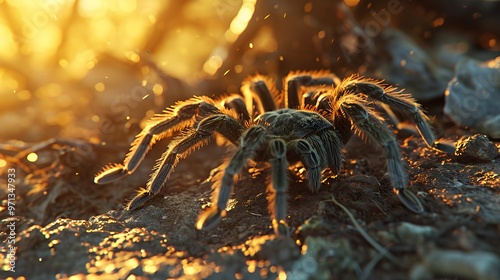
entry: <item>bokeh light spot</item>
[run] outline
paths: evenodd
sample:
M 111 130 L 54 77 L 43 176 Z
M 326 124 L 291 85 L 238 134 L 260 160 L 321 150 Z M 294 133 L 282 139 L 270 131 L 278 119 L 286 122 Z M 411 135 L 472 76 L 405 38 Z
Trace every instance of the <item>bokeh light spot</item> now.
M 96 83 L 94 87 L 96 91 L 101 92 L 103 92 L 105 90 L 105 86 L 104 83 L 100 82 L 98 83 Z
M 344 2 L 347 6 L 352 7 L 354 7 L 358 5 L 360 1 L 361 0 L 344 0 Z
M 38 156 L 37 154 L 32 152 L 33 153 L 29 153 L 26 158 L 28 158 L 26 159 L 30 162 L 36 162 L 38 160 Z

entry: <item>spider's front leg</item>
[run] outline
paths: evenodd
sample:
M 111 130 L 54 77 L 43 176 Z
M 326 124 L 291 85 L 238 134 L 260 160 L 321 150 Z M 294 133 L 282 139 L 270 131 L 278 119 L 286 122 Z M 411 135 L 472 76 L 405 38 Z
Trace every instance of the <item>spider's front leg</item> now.
M 214 206 L 200 214 L 195 227 L 200 230 L 208 230 L 214 227 L 222 218 L 225 214 L 225 211 L 234 180 L 234 176 L 239 173 L 246 163 L 254 154 L 256 149 L 257 149 L 266 141 L 265 128 L 259 125 L 250 128 L 244 132 L 240 139 L 240 143 L 236 152 L 229 161 L 226 166 L 220 184 L 215 186 L 214 195 L 212 199 Z
M 410 119 L 416 126 L 421 136 L 429 147 L 435 148 L 444 152 L 453 154 L 455 151 L 455 146 L 453 143 L 446 141 L 436 141 L 436 138 L 428 123 L 428 117 L 423 113 L 418 104 L 409 94 L 403 94 L 396 92 L 390 86 L 385 89 L 376 82 L 366 81 L 356 81 L 355 77 L 352 81 L 348 82 L 344 90 L 356 93 L 362 93 L 377 101 L 387 105 L 391 109 L 401 113 L 406 118 Z
M 316 192 L 318 191 L 321 185 L 321 177 L 322 169 L 320 157 L 317 152 L 307 140 L 301 139 L 297 139 L 287 143 L 288 156 L 293 159 L 300 159 L 304 166 L 307 171 L 307 175 L 309 187 L 311 191 Z M 332 158 L 329 154 L 329 158 Z
M 286 158 L 287 148 L 286 143 L 281 139 L 272 139 L 269 144 L 272 157 L 270 160 L 271 168 L 271 183 L 268 187 L 270 194 L 268 198 L 269 211 L 272 217 L 272 223 L 274 230 L 277 235 L 288 236 L 290 235 L 289 228 L 285 220 L 287 212 L 287 195 L 286 193 L 288 189 L 287 175 L 288 165 Z
M 218 132 L 230 141 L 236 143 L 241 134 L 243 129 L 240 123 L 233 118 L 223 114 L 219 114 L 202 119 L 195 130 L 184 137 L 172 143 L 167 151 L 163 154 L 161 159 L 155 167 L 154 171 L 149 180 L 145 189 L 141 190 L 130 202 L 127 208 L 129 210 L 133 210 L 139 207 L 154 196 L 164 186 L 167 181 L 171 171 L 177 164 L 180 158 L 184 158 L 196 149 L 207 143 L 214 132 Z
M 382 122 L 376 117 L 368 112 L 361 103 L 345 101 L 340 106 L 342 112 L 350 118 L 354 126 L 358 129 L 360 134 L 365 135 L 368 139 L 384 148 L 390 180 L 394 191 L 398 196 L 401 201 L 407 208 L 416 213 L 422 213 L 424 210 L 422 205 L 417 197 L 411 192 L 406 190 L 405 188 L 408 181 L 406 172 L 402 164 L 400 151 L 394 135 L 383 122 Z
M 195 116 L 202 116 L 212 114 L 220 113 L 219 109 L 213 104 L 213 101 L 205 97 L 196 97 L 186 101 L 180 102 L 171 109 L 152 118 L 146 126 L 136 137 L 131 146 L 130 150 L 126 156 L 123 164 L 118 164 L 106 167 L 101 172 L 97 174 L 94 180 L 96 184 L 106 184 L 119 179 L 133 173 L 142 161 L 147 153 L 155 142 L 160 139 L 167 136 L 171 136 L 173 132 L 178 131 L 194 123 L 195 121 Z

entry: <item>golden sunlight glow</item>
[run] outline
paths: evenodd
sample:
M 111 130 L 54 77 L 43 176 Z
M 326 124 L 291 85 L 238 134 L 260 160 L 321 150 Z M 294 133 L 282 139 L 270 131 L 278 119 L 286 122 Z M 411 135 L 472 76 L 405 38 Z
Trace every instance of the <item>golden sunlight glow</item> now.
M 0 24 L 0 38 L 2 38 L 2 40 L 0 40 L 0 48 L 4 54 L 4 55 L 9 56 L 13 55 L 18 51 L 17 46 L 14 40 L 12 32 L 5 26 L 2 24 Z
M 117 7 L 120 12 L 126 13 L 130 13 L 134 12 L 137 6 L 137 4 L 136 0 L 121 0 L 116 2 L 118 3 Z
M 203 69 L 206 72 L 211 75 L 215 74 L 218 69 L 219 69 L 223 62 L 223 60 L 221 56 L 211 56 L 211 58 L 204 64 Z
M 0 159 L 0 168 L 4 167 L 8 164 L 7 163 L 4 159 Z
M 26 90 L 22 90 L 18 92 L 17 91 L 17 96 L 19 99 L 20 100 L 26 101 L 31 99 L 32 95 L 31 95 L 30 91 Z
M 148 21 L 149 20 L 151 24 L 155 24 L 157 20 L 155 16 L 153 15 L 149 15 L 148 17 Z
M 145 99 L 161 102 L 160 96 L 167 90 L 167 84 L 162 82 L 153 74 L 142 71 L 141 67 L 148 70 L 154 68 L 146 65 L 141 60 L 152 61 L 169 74 L 183 80 L 199 78 L 198 74 L 214 73 L 219 70 L 227 56 L 229 42 L 223 37 L 230 32 L 235 40 L 244 30 L 254 13 L 256 0 L 222 1 L 229 6 L 219 7 L 209 0 L 197 1 L 192 5 L 187 5 L 174 23 L 163 12 L 175 6 L 171 1 L 113 0 L 109 1 L 91 0 L 80 1 L 70 0 L 0 0 L 0 101 L 0 107 L 5 114 L 1 120 L 7 122 L 16 117 L 23 118 L 23 125 L 6 127 L 1 133 L 27 131 L 30 125 L 42 126 L 47 125 L 54 126 L 54 134 L 84 138 L 97 136 L 92 130 L 103 121 L 94 109 L 110 109 L 113 96 L 140 82 L 141 78 L 147 81 L 146 88 L 151 90 L 150 95 L 141 95 Z M 244 68 L 240 65 L 222 70 L 228 73 L 242 73 Z M 25 160 L 34 162 L 43 156 L 32 153 Z M 78 118 L 77 114 L 83 116 L 88 114 L 90 122 Z M 0 165 L 8 167 L 9 162 L 2 158 Z M 92 110 L 88 105 L 91 101 L 97 102 Z M 147 111 L 150 116 L 155 111 Z M 255 47 L 260 47 L 256 40 Z
M 106 13 L 108 8 L 108 2 L 106 1 L 94 0 L 88 0 L 84 1 L 80 1 L 79 4 L 79 12 L 82 17 L 97 18 L 103 17 Z
M 246 28 L 254 12 L 256 0 L 244 0 L 243 4 L 239 10 L 237 15 L 235 16 L 230 24 L 229 29 L 227 29 L 224 35 L 225 40 L 229 43 L 234 42 L 238 37 Z M 215 48 L 210 57 L 205 63 L 202 69 L 207 73 L 211 75 L 215 74 L 221 66 L 224 59 L 226 58 L 227 52 L 226 50 L 219 47 L 220 48 Z M 248 46 L 251 48 L 253 46 Z
M 237 15 L 233 20 L 230 25 L 230 31 L 234 34 L 238 35 L 242 33 L 244 31 L 254 12 L 255 0 L 247 0 L 246 2 L 245 0 Z
M 234 42 L 238 37 L 246 28 L 254 12 L 254 8 L 256 0 L 245 0 L 238 13 L 231 23 L 229 28 L 224 35 L 226 40 L 229 42 Z
M 0 96 L 4 93 L 2 92 L 7 92 L 12 91 L 18 89 L 19 83 L 11 73 L 2 69 L 0 69 L 0 88 L 1 92 Z

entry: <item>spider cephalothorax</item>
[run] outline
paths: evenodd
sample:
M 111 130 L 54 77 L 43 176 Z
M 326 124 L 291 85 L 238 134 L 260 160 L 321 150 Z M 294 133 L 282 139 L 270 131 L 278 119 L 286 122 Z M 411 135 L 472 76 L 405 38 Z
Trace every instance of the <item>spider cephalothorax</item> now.
M 284 91 L 278 94 L 269 78 L 258 75 L 247 79 L 242 86 L 242 95 L 233 95 L 219 99 L 196 97 L 180 102 L 152 119 L 134 141 L 123 163 L 107 167 L 94 178 L 96 183 L 103 184 L 113 181 L 134 172 L 156 140 L 182 130 L 187 130 L 172 141 L 155 168 L 147 185 L 128 205 L 129 211 L 138 208 L 155 195 L 165 185 L 172 170 L 179 161 L 197 148 L 207 143 L 216 132 L 237 147 L 234 154 L 223 166 L 223 172 L 214 188 L 213 207 L 201 214 L 196 225 L 197 229 L 208 229 L 216 225 L 224 215 L 235 176 L 242 170 L 248 160 L 269 163 L 271 170 L 270 187 L 270 210 L 274 229 L 277 234 L 287 234 L 286 215 L 287 170 L 290 164 L 301 162 L 306 169 L 309 187 L 313 191 L 317 191 L 321 184 L 321 173 L 326 167 L 335 173 L 339 173 L 342 162 L 342 148 L 355 132 L 371 143 L 382 147 L 385 153 L 389 176 L 394 191 L 406 207 L 418 213 L 423 211 L 423 207 L 415 195 L 405 189 L 408 179 L 402 162 L 398 144 L 392 131 L 381 116 L 380 111 L 392 115 L 392 109 L 414 123 L 427 145 L 448 152 L 453 152 L 454 146 L 436 142 L 435 137 L 427 123 L 427 118 L 413 98 L 375 80 L 354 76 L 341 81 L 333 75 L 325 71 L 292 73 L 284 79 Z

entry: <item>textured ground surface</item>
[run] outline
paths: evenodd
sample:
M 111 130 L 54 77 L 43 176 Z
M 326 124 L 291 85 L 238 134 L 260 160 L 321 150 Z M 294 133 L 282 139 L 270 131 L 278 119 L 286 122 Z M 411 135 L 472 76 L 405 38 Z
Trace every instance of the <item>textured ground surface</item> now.
M 119 279 L 175 278 L 184 279 L 273 279 L 287 275 L 289 279 L 371 278 L 404 279 L 412 275 L 417 278 L 437 274 L 447 275 L 447 268 L 468 265 L 463 271 L 453 269 L 454 276 L 499 279 L 500 236 L 500 169 L 499 158 L 487 163 L 461 163 L 457 157 L 436 152 L 426 147 L 420 137 L 401 139 L 402 150 L 409 167 L 410 190 L 418 195 L 427 211 L 420 216 L 408 211 L 391 192 L 380 152 L 355 139 L 348 144 L 345 163 L 340 175 L 334 178 L 325 174 L 321 192 L 311 194 L 302 179 L 300 167 L 290 173 L 289 223 L 293 232 L 290 239 L 275 238 L 270 227 L 265 192 L 265 168 L 251 168 L 241 176 L 231 200 L 227 217 L 213 230 L 206 232 L 195 231 L 194 224 L 198 213 L 209 201 L 211 188 L 210 175 L 217 171 L 218 160 L 226 155 L 225 149 L 212 145 L 198 151 L 180 164 L 174 173 L 169 187 L 145 206 L 131 213 L 123 210 L 124 203 L 147 179 L 150 167 L 161 152 L 162 142 L 136 173 L 128 179 L 106 186 L 93 185 L 92 178 L 97 165 L 84 170 L 77 176 L 46 171 L 24 178 L 22 169 L 17 171 L 19 180 L 17 191 L 18 199 L 32 199 L 32 205 L 19 205 L 17 211 L 17 251 L 16 273 L 9 276 L 24 276 L 28 279 L 45 279 L 57 277 L 76 279 Z M 332 201 L 332 196 L 349 210 L 364 231 L 391 253 L 385 256 L 362 236 L 345 211 Z M 450 123 L 443 121 L 433 123 L 445 136 L 454 140 L 472 133 L 452 127 Z M 108 156 L 110 161 L 119 161 L 124 152 Z M 43 192 L 33 194 L 38 188 L 43 188 Z M 474 261 L 480 262 L 483 266 L 475 266 Z M 434 257 L 442 262 L 437 266 Z M 7 224 L 4 219 L 2 233 Z

